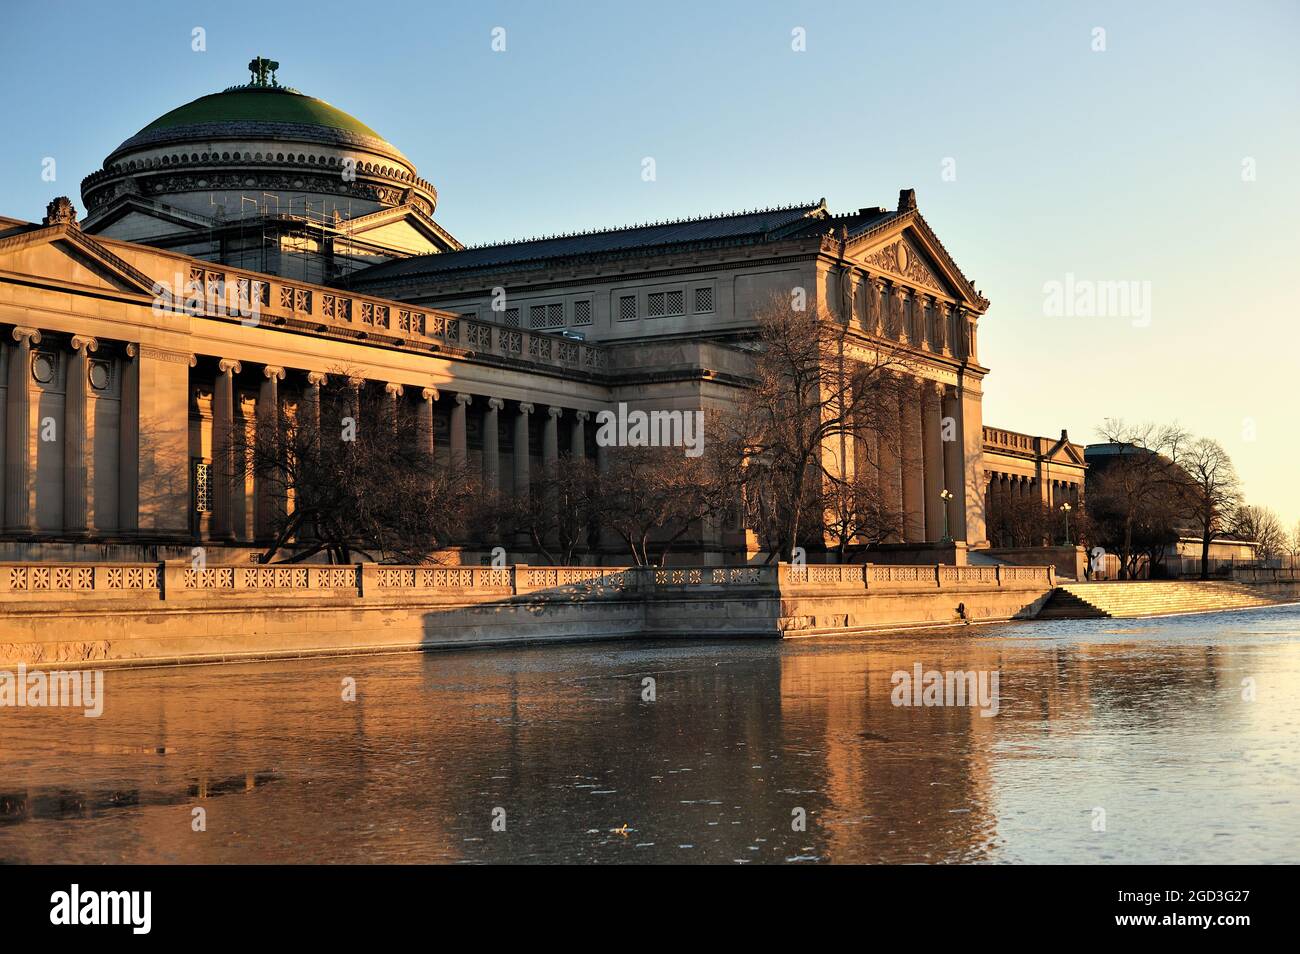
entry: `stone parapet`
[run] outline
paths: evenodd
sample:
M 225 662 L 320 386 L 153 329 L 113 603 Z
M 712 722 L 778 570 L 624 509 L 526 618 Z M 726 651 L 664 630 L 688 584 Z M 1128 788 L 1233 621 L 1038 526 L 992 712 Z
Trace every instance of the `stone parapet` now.
M 666 567 L 415 566 L 368 563 L 340 566 L 300 565 L 204 566 L 185 559 L 145 564 L 0 564 L 0 664 L 120 665 L 244 659 L 349 652 L 403 651 L 510 643 L 658 637 L 711 638 L 762 637 L 860 631 L 902 624 L 945 624 L 1031 615 L 1056 583 L 1052 567 L 992 567 L 865 565 Z

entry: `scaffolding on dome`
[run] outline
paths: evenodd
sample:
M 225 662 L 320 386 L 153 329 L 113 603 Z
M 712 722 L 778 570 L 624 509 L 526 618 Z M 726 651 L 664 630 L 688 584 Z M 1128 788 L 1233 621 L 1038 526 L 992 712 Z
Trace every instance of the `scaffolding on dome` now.
M 210 218 L 209 239 L 212 245 L 217 246 L 217 230 L 236 224 L 238 231 L 237 248 L 219 247 L 218 258 L 238 267 L 265 273 L 283 273 L 277 258 L 287 255 L 295 258 L 301 269 L 300 280 L 323 285 L 337 279 L 346 280 L 350 274 L 369 263 L 354 263 L 348 253 L 336 255 L 335 242 L 339 237 L 350 251 L 353 215 L 351 198 L 346 202 L 314 200 L 308 193 L 293 193 L 283 196 L 277 193 L 262 192 L 257 195 L 240 194 L 238 213 L 230 215 L 224 204 L 217 204 L 215 193 L 210 193 L 209 202 L 214 211 Z M 287 198 L 287 210 L 281 206 L 281 198 Z M 294 228 L 295 223 L 305 227 Z

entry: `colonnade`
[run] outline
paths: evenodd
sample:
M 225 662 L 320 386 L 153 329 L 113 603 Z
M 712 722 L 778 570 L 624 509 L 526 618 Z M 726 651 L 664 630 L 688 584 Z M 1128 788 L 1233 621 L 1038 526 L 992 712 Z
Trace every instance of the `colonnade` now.
M 953 386 L 905 375 L 896 390 L 882 390 L 882 399 L 890 402 L 884 414 L 897 414 L 898 424 L 895 434 L 871 437 L 856 451 L 858 458 L 854 466 L 870 468 L 885 509 L 902 515 L 901 531 L 892 542 L 915 543 L 940 542 L 945 538 L 962 541 L 966 535 L 964 430 L 959 396 Z M 945 501 L 945 491 L 952 497 Z
M 481 480 L 487 492 L 502 491 L 502 414 L 507 416 L 512 441 L 511 488 L 516 497 L 526 493 L 534 482 L 532 445 L 534 433 L 540 429 L 540 465 L 547 470 L 561 457 L 561 428 L 566 430 L 569 456 L 586 457 L 589 410 L 541 404 L 464 391 L 444 392 L 434 387 L 411 387 L 398 382 L 379 382 L 393 402 L 414 401 L 417 438 L 421 450 L 432 458 L 439 454 L 457 472 L 471 465 L 469 438 L 472 422 L 477 423 L 481 437 Z M 212 445 L 215 454 L 231 453 L 238 428 L 235 397 L 237 377 L 255 376 L 258 383 L 254 420 L 256 429 L 276 427 L 282 382 L 291 373 L 295 392 L 301 387 L 300 407 L 310 423 L 320 427 L 321 391 L 330 375 L 319 371 L 289 371 L 279 366 L 245 367 L 247 363 L 231 359 L 219 359 L 213 389 L 212 412 Z M 210 538 L 228 543 L 245 536 L 237 532 L 233 517 L 242 507 L 240 497 L 247 489 L 233 484 L 230 476 L 236 472 L 231 460 L 214 458 Z M 255 488 L 253 538 L 263 539 L 272 525 L 277 503 L 265 488 Z M 446 420 L 445 447 L 437 447 L 435 419 L 442 414 Z M 353 377 L 346 383 L 358 393 L 367 381 Z

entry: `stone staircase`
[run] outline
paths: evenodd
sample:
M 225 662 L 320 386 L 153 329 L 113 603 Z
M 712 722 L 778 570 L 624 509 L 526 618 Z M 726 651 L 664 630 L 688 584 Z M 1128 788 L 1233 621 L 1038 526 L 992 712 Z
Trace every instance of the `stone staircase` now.
M 1186 613 L 1197 613 L 1285 604 L 1287 600 L 1266 595 L 1249 585 L 1223 582 L 1134 581 L 1118 582 L 1072 583 L 1056 588 L 1036 618 L 1096 618 L 1113 617 L 1124 618 Z

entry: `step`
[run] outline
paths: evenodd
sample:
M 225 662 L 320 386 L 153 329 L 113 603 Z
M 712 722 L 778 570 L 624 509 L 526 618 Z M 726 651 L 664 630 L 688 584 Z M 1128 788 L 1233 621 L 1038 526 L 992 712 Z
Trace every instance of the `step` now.
M 1250 591 L 1242 585 L 1216 581 L 1198 582 L 1129 582 L 1066 583 L 1056 589 L 1038 614 L 1039 618 L 1063 618 L 1130 617 L 1249 608 L 1276 605 L 1286 601 Z

